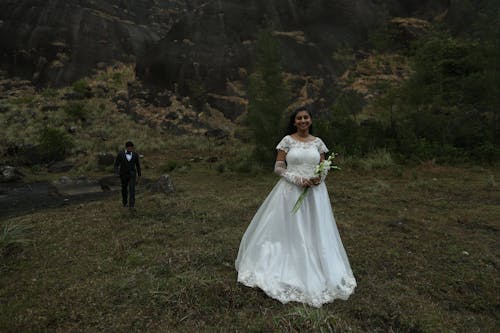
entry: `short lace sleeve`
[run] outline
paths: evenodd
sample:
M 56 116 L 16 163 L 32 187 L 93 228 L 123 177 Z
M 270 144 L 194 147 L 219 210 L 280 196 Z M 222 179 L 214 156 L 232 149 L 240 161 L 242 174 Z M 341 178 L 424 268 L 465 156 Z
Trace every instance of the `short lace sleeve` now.
M 326 146 L 324 142 L 319 138 L 317 138 L 317 147 L 320 154 L 323 153 L 327 153 L 329 150 Z
M 289 136 L 287 135 L 282 139 L 276 147 L 277 150 L 281 150 L 286 152 L 287 154 L 291 146 L 291 144 Z

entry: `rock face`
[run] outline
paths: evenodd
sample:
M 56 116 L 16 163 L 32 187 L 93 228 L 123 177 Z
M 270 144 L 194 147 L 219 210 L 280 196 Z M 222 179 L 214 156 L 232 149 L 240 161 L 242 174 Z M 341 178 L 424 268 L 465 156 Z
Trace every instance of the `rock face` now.
M 207 93 L 209 105 L 222 111 L 227 118 L 235 120 L 242 112 L 237 106 L 247 107 L 240 102 L 235 108 L 234 98 L 227 98 L 223 96 L 242 97 L 237 94 L 226 93 L 231 89 L 230 85 L 247 81 L 244 73 L 251 71 L 254 42 L 263 27 L 270 26 L 279 44 L 284 71 L 302 79 L 306 77 L 320 78 L 325 80 L 326 84 L 340 74 L 342 66 L 335 62 L 332 55 L 338 47 L 347 44 L 356 48 L 365 45 L 370 31 L 379 23 L 383 6 L 387 5 L 389 16 L 404 16 L 419 13 L 423 17 L 430 17 L 446 9 L 448 1 L 386 1 L 364 0 L 312 0 L 308 1 L 286 0 L 222 0 L 209 2 L 189 12 L 173 25 L 169 33 L 146 52 L 145 56 L 138 59 L 137 72 L 143 81 L 165 87 L 182 95 L 196 96 L 200 91 Z M 306 96 L 312 100 L 318 96 Z
M 272 24 L 275 35 L 279 40 L 285 71 L 328 74 L 334 72 L 335 67 L 331 59 L 331 53 L 337 45 L 345 42 L 358 43 L 365 39 L 368 30 L 375 22 L 375 7 L 370 0 L 320 0 L 304 2 L 279 0 L 275 1 L 257 0 L 210 2 L 191 12 L 174 25 L 166 37 L 152 47 L 145 57 L 138 60 L 138 71 L 145 79 L 174 88 L 174 83 L 180 83 L 179 89 L 190 90 L 189 83 L 200 82 L 211 90 L 220 92 L 226 89 L 226 81 L 233 81 L 241 78 L 240 68 L 250 68 L 253 43 L 262 27 Z
M 11 75 L 18 75 L 41 85 L 63 85 L 89 74 L 96 68 L 102 68 L 117 61 L 134 62 L 139 59 L 139 71 L 145 79 L 171 86 L 189 80 L 201 81 L 213 92 L 220 92 L 226 81 L 238 77 L 240 67 L 249 67 L 252 42 L 260 28 L 268 22 L 273 23 L 282 47 L 285 69 L 289 71 L 311 73 L 319 72 L 328 74 L 335 71 L 335 64 L 331 60 L 331 51 L 342 42 L 355 43 L 366 39 L 366 34 L 373 25 L 383 5 L 391 16 L 405 16 L 418 15 L 425 18 L 430 18 L 446 9 L 450 2 L 445 0 L 312 0 L 308 1 L 290 0 L 220 0 L 216 1 L 200 0 L 109 0 L 105 1 L 83 0 L 3 0 L 0 15 L 0 66 L 8 70 Z
M 111 64 L 116 60 L 133 61 L 135 56 L 142 54 L 146 45 L 156 42 L 167 32 L 172 23 L 173 15 L 181 9 L 174 1 L 132 0 L 128 1 L 112 0 L 106 1 L 76 0 L 3 0 L 0 15 L 0 46 L 3 67 L 8 69 L 11 75 L 20 75 L 42 84 L 60 85 L 68 83 L 88 74 L 96 67 Z

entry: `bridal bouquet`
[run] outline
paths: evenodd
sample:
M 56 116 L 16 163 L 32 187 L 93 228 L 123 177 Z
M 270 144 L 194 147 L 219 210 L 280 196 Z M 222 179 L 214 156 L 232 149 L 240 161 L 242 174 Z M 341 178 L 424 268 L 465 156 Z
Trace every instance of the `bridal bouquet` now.
M 324 179 L 328 173 L 330 169 L 341 169 L 337 166 L 333 164 L 333 158 L 334 160 L 336 154 L 332 153 L 328 158 L 324 160 L 316 166 L 316 168 L 314 172 L 314 176 L 323 178 Z M 305 187 L 303 191 L 297 200 L 292 210 L 292 213 L 296 213 L 301 206 L 307 194 L 310 189 L 310 187 Z

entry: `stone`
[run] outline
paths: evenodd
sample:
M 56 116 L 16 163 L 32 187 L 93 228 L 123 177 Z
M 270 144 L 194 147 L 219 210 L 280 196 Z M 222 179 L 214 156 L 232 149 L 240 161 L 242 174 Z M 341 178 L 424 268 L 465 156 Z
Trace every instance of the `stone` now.
M 212 138 L 218 140 L 226 139 L 229 137 L 229 133 L 225 130 L 220 128 L 215 128 L 213 129 L 209 129 L 205 134 L 208 138 Z
M 7 156 L 13 157 L 17 162 L 17 163 L 22 164 L 28 166 L 33 166 L 42 162 L 42 158 L 39 147 L 35 145 L 28 143 L 24 144 L 16 145 L 16 144 L 8 146 L 7 151 Z
M 85 94 L 78 92 L 72 91 L 64 94 L 63 99 L 70 100 L 80 100 L 85 98 Z
M 207 100 L 210 105 L 214 108 L 222 112 L 225 117 L 233 121 L 246 112 L 248 103 L 248 100 L 237 96 L 226 96 L 211 93 L 207 95 Z
M 15 168 L 15 167 L 7 165 L 3 165 L 5 166 L 0 166 L 0 182 L 13 182 L 21 180 L 24 175 Z
M 151 192 L 158 193 L 170 194 L 175 193 L 175 191 L 173 183 L 171 177 L 167 174 L 162 174 L 157 181 L 149 185 L 149 188 Z
M 113 189 L 114 188 L 120 188 L 121 184 L 121 181 L 119 176 L 115 175 L 110 175 L 112 176 L 106 176 L 99 179 L 98 182 L 101 187 L 102 191 L 109 191 Z
M 99 184 L 97 180 L 93 179 L 91 179 L 83 175 L 81 175 L 75 178 L 72 178 L 68 176 L 62 176 L 56 181 L 52 182 L 53 185 L 58 186 L 80 186 L 97 185 Z
M 74 167 L 74 164 L 72 162 L 66 161 L 58 161 L 53 163 L 48 166 L 48 171 L 52 173 L 57 173 L 66 172 L 70 170 Z
M 115 158 L 114 154 L 107 152 L 99 152 L 97 156 L 97 161 L 99 166 L 104 166 L 104 167 L 113 165 L 114 164 Z

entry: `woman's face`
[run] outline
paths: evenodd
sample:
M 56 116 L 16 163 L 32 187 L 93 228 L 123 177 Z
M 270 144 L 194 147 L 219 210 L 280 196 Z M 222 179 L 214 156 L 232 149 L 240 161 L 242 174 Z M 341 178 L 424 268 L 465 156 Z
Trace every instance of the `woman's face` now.
M 297 130 L 308 130 L 312 123 L 312 119 L 307 111 L 299 111 L 296 115 L 294 125 L 296 126 Z

